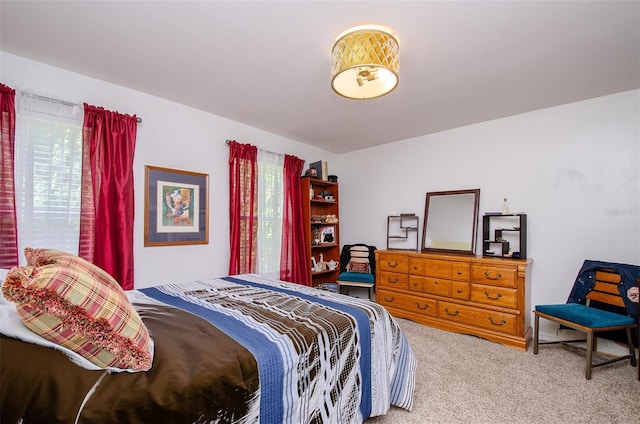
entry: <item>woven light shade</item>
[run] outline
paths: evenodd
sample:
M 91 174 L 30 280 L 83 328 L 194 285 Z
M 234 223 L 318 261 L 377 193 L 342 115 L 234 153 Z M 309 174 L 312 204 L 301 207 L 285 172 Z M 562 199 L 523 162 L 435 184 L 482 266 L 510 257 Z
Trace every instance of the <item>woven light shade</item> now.
M 394 90 L 398 83 L 399 59 L 399 44 L 391 30 L 386 27 L 375 25 L 353 27 L 339 35 L 332 49 L 332 59 L 331 83 L 333 90 L 340 95 L 352 99 L 370 99 L 382 96 Z

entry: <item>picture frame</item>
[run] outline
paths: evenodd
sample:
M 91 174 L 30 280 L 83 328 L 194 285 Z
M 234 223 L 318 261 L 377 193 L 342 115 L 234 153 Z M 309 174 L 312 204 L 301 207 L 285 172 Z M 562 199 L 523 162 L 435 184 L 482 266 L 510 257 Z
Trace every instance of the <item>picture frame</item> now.
M 335 230 L 334 226 L 321 226 L 320 229 L 321 239 L 320 239 L 322 244 L 334 244 L 335 242 Z
M 145 165 L 144 227 L 144 247 L 156 246 L 208 244 L 209 190 L 209 174 Z
M 327 181 L 328 179 L 328 165 L 326 161 L 315 161 L 317 162 L 310 163 L 309 166 L 310 169 L 315 169 L 316 171 L 316 178 L 321 179 Z

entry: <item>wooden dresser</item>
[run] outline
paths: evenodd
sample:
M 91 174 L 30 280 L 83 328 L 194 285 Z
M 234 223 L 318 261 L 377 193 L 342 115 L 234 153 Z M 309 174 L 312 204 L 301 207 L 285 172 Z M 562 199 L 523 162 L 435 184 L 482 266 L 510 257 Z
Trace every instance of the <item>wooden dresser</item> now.
M 526 350 L 532 338 L 532 330 L 530 324 L 530 276 L 531 260 L 508 259 L 385 250 L 378 250 L 376 254 L 377 267 L 376 276 L 376 300 L 393 315 L 441 329 L 474 335 L 509 346 Z

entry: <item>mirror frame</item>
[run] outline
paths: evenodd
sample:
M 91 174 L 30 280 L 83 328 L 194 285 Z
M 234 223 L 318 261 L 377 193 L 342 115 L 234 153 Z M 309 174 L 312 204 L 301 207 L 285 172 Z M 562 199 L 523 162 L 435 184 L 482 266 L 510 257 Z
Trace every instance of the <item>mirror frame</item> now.
M 429 252 L 471 255 L 475 255 L 477 233 L 478 227 L 479 200 L 480 196 L 480 189 L 467 189 L 463 190 L 442 191 L 434 192 L 426 192 L 424 221 L 423 226 L 422 249 L 422 253 L 431 253 Z M 438 196 L 458 195 L 461 194 L 473 194 L 473 216 L 471 217 L 472 223 L 471 246 L 469 250 L 460 249 L 434 248 L 425 246 L 426 242 L 427 230 L 429 215 L 429 209 L 431 198 Z

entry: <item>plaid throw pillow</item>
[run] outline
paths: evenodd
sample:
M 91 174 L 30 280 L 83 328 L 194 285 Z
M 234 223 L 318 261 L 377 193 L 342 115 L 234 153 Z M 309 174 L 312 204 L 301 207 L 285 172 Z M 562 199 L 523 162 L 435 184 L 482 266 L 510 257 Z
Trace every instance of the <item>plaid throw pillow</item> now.
M 8 274 L 2 286 L 2 293 L 5 298 L 15 303 L 17 312 L 25 326 L 35 333 L 52 342 L 68 348 L 100 367 L 110 367 L 136 371 L 150 370 L 152 364 L 153 344 L 146 327 L 123 291 L 119 286 L 115 289 L 104 284 L 85 271 L 55 264 L 38 267 L 15 267 Z
M 78 270 L 83 271 L 88 274 L 102 284 L 115 290 L 121 290 L 120 284 L 109 274 L 101 268 L 90 262 L 78 256 L 60 250 L 43 248 L 35 249 L 27 247 L 24 251 L 28 266 L 38 267 L 51 264 L 56 264 L 66 266 Z

